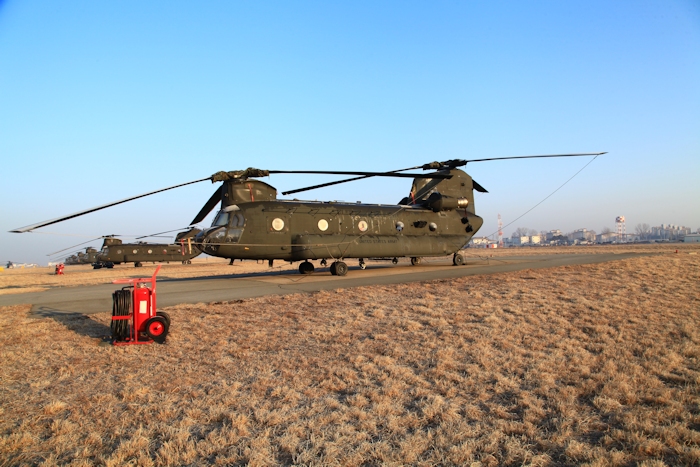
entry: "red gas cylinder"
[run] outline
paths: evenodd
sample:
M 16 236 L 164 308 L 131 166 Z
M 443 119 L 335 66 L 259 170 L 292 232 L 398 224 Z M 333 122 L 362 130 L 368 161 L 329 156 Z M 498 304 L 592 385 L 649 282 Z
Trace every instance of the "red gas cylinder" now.
M 141 282 L 136 284 L 133 291 L 134 326 L 138 332 L 145 332 L 145 322 L 154 315 L 151 314 L 152 306 L 152 294 L 151 289 L 147 288 L 145 283 Z

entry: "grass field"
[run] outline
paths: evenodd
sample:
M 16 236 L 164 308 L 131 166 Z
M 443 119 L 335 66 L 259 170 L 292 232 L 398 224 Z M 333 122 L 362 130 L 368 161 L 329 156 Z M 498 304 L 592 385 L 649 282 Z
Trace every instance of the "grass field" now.
M 690 465 L 700 465 L 700 247 L 633 247 L 660 254 L 598 264 L 526 271 L 402 285 L 368 287 L 165 308 L 174 322 L 166 344 L 123 347 L 104 345 L 111 317 L 107 314 L 31 318 L 28 306 L 0 307 L 0 465 L 441 465 Z M 522 249 L 530 254 L 551 249 Z M 36 279 L 32 287 L 47 287 Z M 146 267 L 136 275 L 149 275 Z

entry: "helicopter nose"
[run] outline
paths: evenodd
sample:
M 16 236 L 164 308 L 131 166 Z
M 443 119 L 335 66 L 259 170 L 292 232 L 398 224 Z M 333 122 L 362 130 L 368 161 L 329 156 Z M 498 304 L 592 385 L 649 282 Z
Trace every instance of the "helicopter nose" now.
M 204 251 L 215 252 L 218 248 L 218 244 L 222 243 L 225 235 L 225 227 L 221 226 L 213 227 L 205 230 L 196 235 L 195 238 L 196 243 L 200 244 Z

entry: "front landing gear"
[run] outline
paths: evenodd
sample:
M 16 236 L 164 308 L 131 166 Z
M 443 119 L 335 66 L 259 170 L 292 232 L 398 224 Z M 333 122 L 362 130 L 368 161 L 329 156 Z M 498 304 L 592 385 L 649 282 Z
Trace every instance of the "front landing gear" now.
M 333 263 L 332 263 L 330 267 L 330 271 L 332 275 L 343 276 L 347 275 L 348 268 L 347 264 L 341 261 L 337 261 Z
M 359 265 L 360 269 L 365 270 L 367 266 L 363 258 L 360 258 L 359 261 Z
M 299 270 L 300 274 L 312 274 L 314 271 L 314 266 L 311 262 L 307 261 L 303 261 L 299 266 Z
M 458 266 L 464 265 L 465 264 L 465 260 L 463 256 L 461 254 L 457 253 L 455 253 L 453 257 L 453 265 Z

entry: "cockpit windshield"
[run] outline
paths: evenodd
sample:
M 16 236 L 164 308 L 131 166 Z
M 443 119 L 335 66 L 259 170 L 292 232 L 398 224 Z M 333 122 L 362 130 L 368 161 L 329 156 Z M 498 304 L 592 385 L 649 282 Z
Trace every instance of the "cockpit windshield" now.
M 220 211 L 217 215 L 212 224 L 212 227 L 217 226 L 225 226 L 228 224 L 229 218 L 229 214 L 228 212 Z

